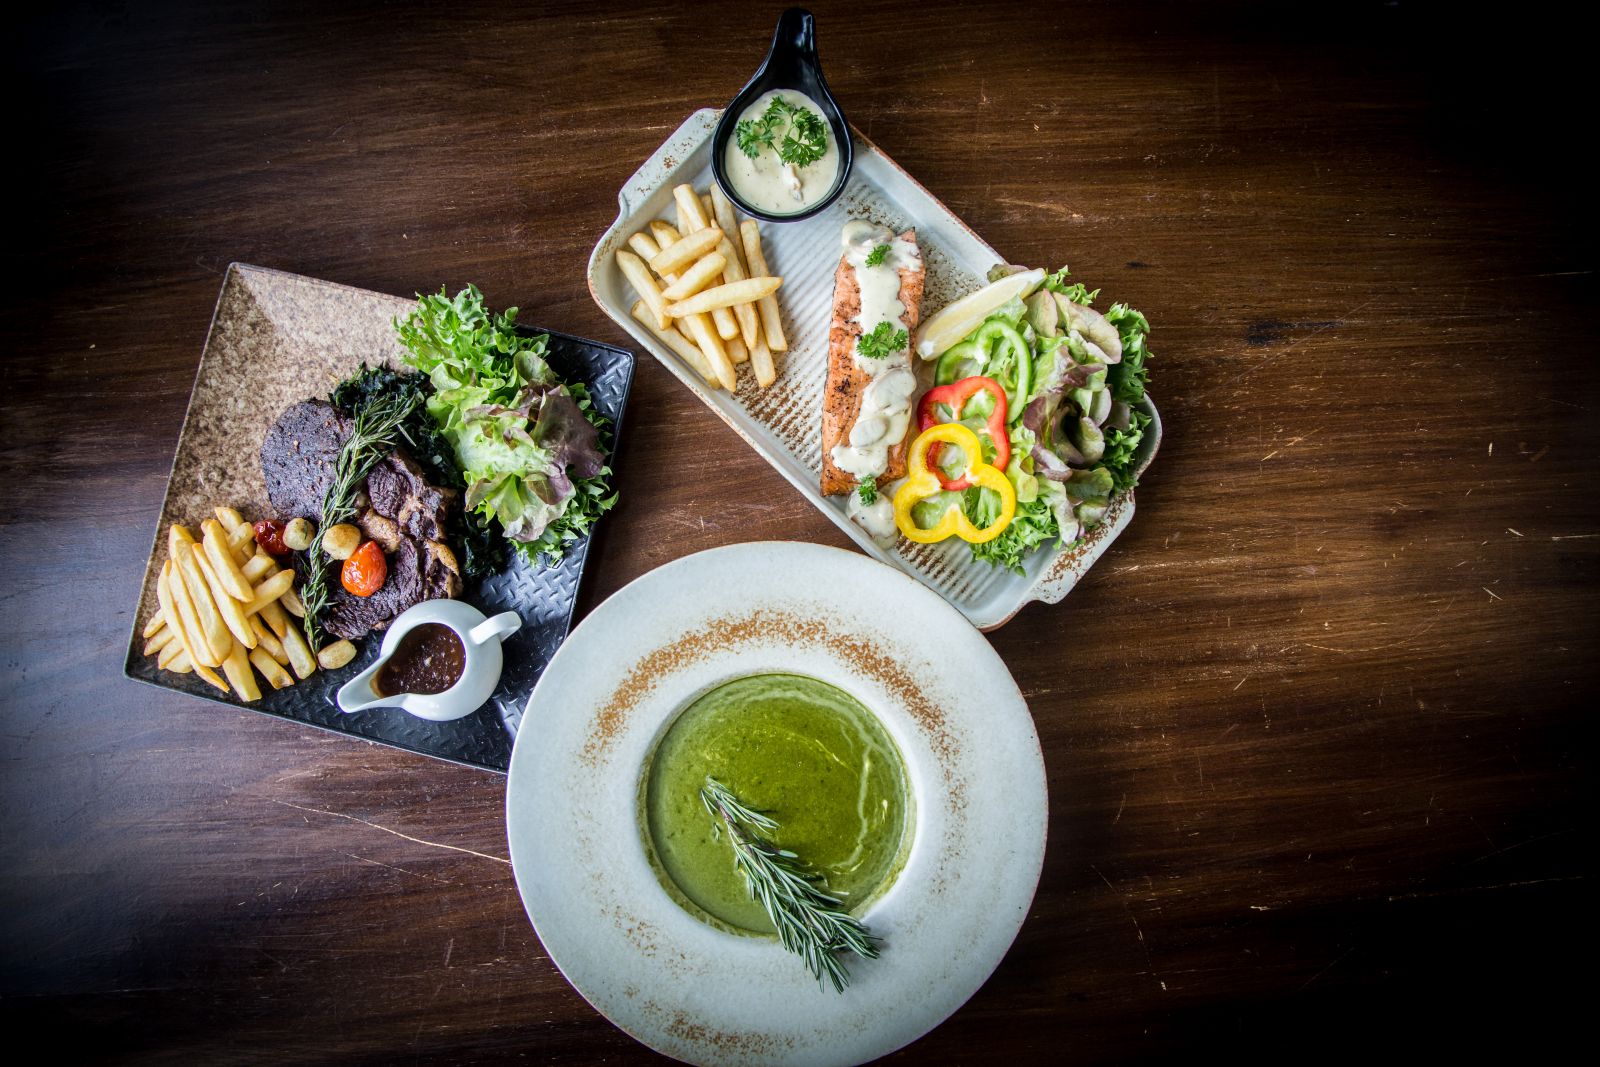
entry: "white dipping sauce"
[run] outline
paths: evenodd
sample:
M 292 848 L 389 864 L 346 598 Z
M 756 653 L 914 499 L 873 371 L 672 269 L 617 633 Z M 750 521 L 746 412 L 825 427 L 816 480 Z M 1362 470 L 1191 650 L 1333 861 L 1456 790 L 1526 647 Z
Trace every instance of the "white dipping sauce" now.
M 830 454 L 833 465 L 864 482 L 884 474 L 890 449 L 904 440 L 911 415 L 911 399 L 918 385 L 910 365 L 909 346 L 880 359 L 861 355 L 858 345 L 851 353 L 857 367 L 873 379 L 862 392 L 860 407 L 847 444 L 835 445 Z M 861 297 L 860 312 L 855 321 L 864 336 L 886 321 L 893 330 L 906 330 L 905 309 L 899 298 L 901 268 L 919 268 L 921 255 L 913 242 L 899 238 L 885 227 L 854 219 L 843 227 L 841 238 L 846 260 L 857 277 Z M 866 261 L 876 248 L 886 245 L 889 250 L 880 263 L 869 267 Z
M 824 198 L 834 185 L 840 165 L 840 157 L 831 126 L 809 97 L 797 90 L 772 90 L 759 97 L 739 115 L 738 121 L 760 121 L 774 97 L 817 116 L 826 129 L 826 152 L 820 159 L 804 167 L 782 162 L 776 150 L 762 146 L 753 160 L 739 148 L 737 132 L 728 138 L 723 165 L 728 179 L 742 198 L 751 206 L 774 215 L 796 213 Z M 781 133 L 773 142 L 780 145 L 784 137 Z
M 861 504 L 858 493 L 851 493 L 846 508 L 848 517 L 860 527 L 879 545 L 888 545 L 895 541 L 897 533 L 892 504 L 892 494 L 886 489 L 880 491 L 873 504 Z

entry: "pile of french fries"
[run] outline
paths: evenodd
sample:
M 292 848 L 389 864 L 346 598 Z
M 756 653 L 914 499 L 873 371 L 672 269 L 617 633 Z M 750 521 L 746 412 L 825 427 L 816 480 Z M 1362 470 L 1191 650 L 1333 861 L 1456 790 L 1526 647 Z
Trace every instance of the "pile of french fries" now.
M 775 293 L 784 279 L 770 275 L 762 247 L 758 223 L 750 219 L 738 224 L 732 204 L 714 183 L 705 194 L 684 183 L 673 190 L 678 219 L 676 227 L 664 220 L 651 221 L 648 232 L 635 233 L 615 255 L 619 266 L 640 298 L 631 308 L 632 316 L 711 384 L 733 392 L 737 387 L 737 366 L 748 363 L 760 388 L 768 388 L 777 378 L 774 354 L 788 350 Z
M 163 562 L 156 589 L 160 607 L 143 628 L 145 656 L 156 656 L 159 667 L 177 673 L 195 673 L 225 694 L 231 691 L 247 703 L 262 696 L 252 667 L 276 690 L 310 677 L 319 666 L 331 670 L 349 663 L 357 650 L 345 639 L 325 646 L 314 656 L 303 628 L 304 607 L 295 591 L 293 569 L 280 569 L 275 559 L 255 543 L 253 527 L 232 507 L 217 507 L 214 518 L 202 522 L 200 541 L 183 525 L 173 523 L 168 536 L 169 558 Z

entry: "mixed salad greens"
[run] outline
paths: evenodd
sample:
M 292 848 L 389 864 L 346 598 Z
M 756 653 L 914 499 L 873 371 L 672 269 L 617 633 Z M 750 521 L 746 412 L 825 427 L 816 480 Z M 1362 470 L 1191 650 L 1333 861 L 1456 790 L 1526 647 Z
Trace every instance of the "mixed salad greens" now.
M 415 430 L 419 462 L 437 472 L 448 452 L 459 472 L 459 479 L 440 482 L 464 487 L 468 529 L 482 531 L 497 523 L 501 535 L 529 560 L 559 560 L 569 544 L 587 534 L 601 515 L 615 505 L 618 496 L 609 488 L 604 436 L 609 422 L 594 409 L 584 384 L 562 382 L 547 363 L 548 334 L 526 336 L 515 329 L 516 307 L 495 315 L 488 310 L 477 287 L 469 285 L 452 299 L 445 292 L 421 297 L 412 315 L 396 324 L 406 363 L 424 373 L 430 390 L 424 405 L 434 431 Z
M 1022 573 L 1024 556 L 1041 545 L 1070 543 L 1103 520 L 1115 493 L 1134 487 L 1137 451 L 1152 418 L 1136 407 L 1143 399 L 1148 376 L 1147 319 L 1126 304 L 1113 304 L 1103 315 L 1091 306 L 1098 293 L 1068 281 L 1065 267 L 1049 275 L 1026 297 L 1012 297 L 958 343 L 937 356 L 933 387 L 923 398 L 919 430 L 943 423 L 960 422 L 979 437 L 983 463 L 1001 468 L 1015 493 L 1014 506 L 994 490 L 970 483 L 962 472 L 972 469 L 958 448 L 933 445 L 926 454 L 942 488 L 911 506 L 909 519 L 919 528 L 932 528 L 951 507 L 958 507 L 975 528 L 992 529 L 1011 510 L 1010 521 L 998 534 L 970 545 L 974 558 Z M 990 272 L 991 283 L 1027 269 L 1004 264 Z

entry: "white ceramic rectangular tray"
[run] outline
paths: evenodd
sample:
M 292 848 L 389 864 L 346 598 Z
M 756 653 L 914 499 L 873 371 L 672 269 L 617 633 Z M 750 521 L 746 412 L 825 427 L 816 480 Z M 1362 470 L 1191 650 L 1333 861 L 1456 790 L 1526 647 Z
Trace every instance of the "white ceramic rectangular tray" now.
M 846 515 L 846 497 L 820 494 L 822 395 L 826 374 L 834 272 L 840 255 L 839 232 L 849 218 L 867 218 L 897 231 L 915 227 L 928 271 L 922 317 L 984 284 L 989 267 L 1006 261 L 938 200 L 856 130 L 854 174 L 842 196 L 825 211 L 803 222 L 762 225 L 763 245 L 772 271 L 785 279 L 779 294 L 790 349 L 777 355 L 779 380 L 763 391 L 745 371 L 735 394 L 713 389 L 628 314 L 636 296 L 615 262 L 614 252 L 653 218 L 675 219 L 671 188 L 686 181 L 702 191 L 711 185 L 711 138 L 721 110 L 701 109 L 688 118 L 618 192 L 619 215 L 592 251 L 588 276 L 590 291 L 600 307 L 742 437 L 869 555 L 906 572 L 943 596 L 981 630 L 998 628 L 1030 601 L 1058 602 L 1129 523 L 1136 507 L 1132 491 L 1116 495 L 1103 523 L 1071 546 L 1031 553 L 1022 576 L 973 560 L 967 543 L 954 539 L 929 546 L 902 541 L 887 549 L 878 546 Z M 1142 450 L 1141 470 L 1153 456 L 1160 439 L 1160 419 L 1147 397 L 1143 409 L 1154 417 Z M 925 364 L 917 369 L 925 387 L 930 370 Z

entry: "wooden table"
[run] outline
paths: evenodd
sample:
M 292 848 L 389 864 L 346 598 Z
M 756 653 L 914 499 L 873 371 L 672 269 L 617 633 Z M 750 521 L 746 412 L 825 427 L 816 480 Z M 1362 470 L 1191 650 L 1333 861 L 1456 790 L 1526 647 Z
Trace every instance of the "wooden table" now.
M 1001 9 L 939 2 L 818 6 L 830 81 L 856 124 L 997 247 L 1019 262 L 1056 264 L 1149 313 L 1166 439 L 1132 527 L 1061 606 L 1032 606 L 991 638 L 1031 702 L 1050 773 L 1051 831 L 1042 884 L 1014 949 L 971 1003 L 900 1059 L 1053 1062 L 1201 1052 L 1245 1058 L 1542 1050 L 1575 1033 L 1592 936 L 1583 825 L 1599 647 L 1594 221 L 1586 174 L 1569 159 L 1584 68 L 1556 30 L 1518 64 L 1484 50 L 1512 28 L 1484 25 L 1467 53 L 1408 5 L 1347 5 L 1340 11 L 1111 5 Z M 4 961 L 0 1006 L 14 1036 L 36 1031 L 69 1057 L 193 1062 L 636 1061 L 653 1057 L 586 1005 L 547 960 L 521 908 L 505 853 L 503 779 L 134 685 L 119 674 L 140 572 L 222 269 L 238 259 L 399 294 L 469 281 L 537 323 L 626 344 L 585 292 L 584 263 L 627 175 L 691 110 L 730 99 L 763 52 L 777 10 L 717 1 L 694 16 L 590 3 L 523 17 L 495 5 L 86 6 L 37 15 L 9 32 L 13 200 L 6 249 L 3 475 Z M 707 547 L 756 539 L 846 540 L 658 366 L 641 361 L 618 467 L 623 503 L 604 525 L 583 597 L 584 610 L 653 567 Z

